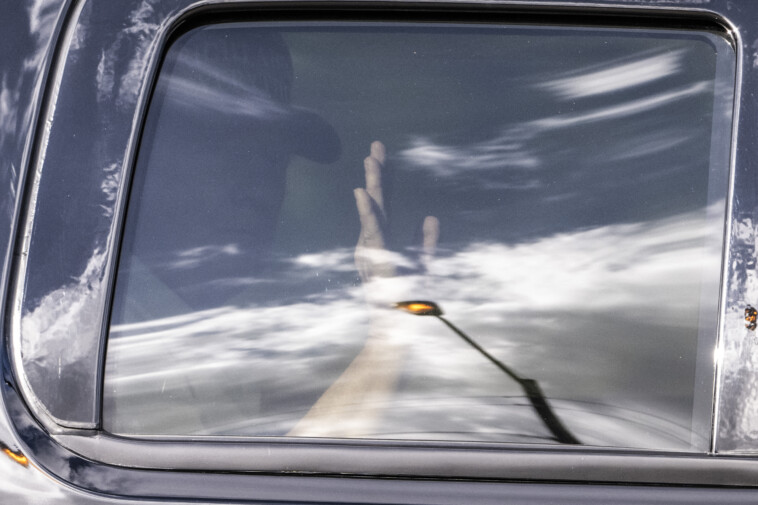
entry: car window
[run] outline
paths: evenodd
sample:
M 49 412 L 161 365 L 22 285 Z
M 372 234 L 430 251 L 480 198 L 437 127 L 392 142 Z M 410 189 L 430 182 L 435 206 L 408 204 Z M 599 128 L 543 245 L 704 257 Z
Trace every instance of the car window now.
M 734 52 L 724 38 L 706 32 L 563 27 L 314 22 L 310 23 L 233 23 L 198 27 L 178 37 L 166 52 L 147 114 L 126 213 L 106 355 L 103 425 L 108 432 L 128 436 L 173 435 L 274 436 L 543 443 L 704 451 L 710 441 L 717 317 L 728 175 Z

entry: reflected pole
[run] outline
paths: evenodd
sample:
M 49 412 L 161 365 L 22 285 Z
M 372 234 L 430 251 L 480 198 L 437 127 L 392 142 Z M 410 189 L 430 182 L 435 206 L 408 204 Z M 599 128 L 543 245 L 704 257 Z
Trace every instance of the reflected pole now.
M 551 408 L 541 388 L 536 380 L 522 377 L 509 367 L 493 356 L 456 326 L 444 317 L 441 309 L 436 303 L 427 301 L 398 302 L 395 307 L 415 315 L 435 317 L 441 321 L 460 337 L 502 371 L 519 384 L 539 417 L 558 442 L 565 444 L 581 445 L 581 443 L 565 426 Z

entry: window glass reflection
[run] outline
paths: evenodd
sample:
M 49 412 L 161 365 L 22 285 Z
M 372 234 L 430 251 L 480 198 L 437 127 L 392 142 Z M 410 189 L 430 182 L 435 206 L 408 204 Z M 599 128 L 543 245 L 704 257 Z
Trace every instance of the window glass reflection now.
M 198 28 L 178 38 L 166 55 L 147 118 L 128 207 L 107 352 L 103 416 L 106 430 L 123 435 L 226 435 L 373 438 L 558 443 L 687 450 L 707 448 L 728 160 L 734 53 L 725 40 L 707 33 L 559 28 L 342 23 L 338 24 L 232 24 Z M 433 311 L 411 313 L 399 302 L 432 302 Z

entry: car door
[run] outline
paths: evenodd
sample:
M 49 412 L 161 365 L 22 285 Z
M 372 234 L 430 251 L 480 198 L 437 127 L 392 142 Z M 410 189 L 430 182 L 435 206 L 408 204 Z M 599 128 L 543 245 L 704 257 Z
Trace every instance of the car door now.
M 737 13 L 721 2 L 702 8 L 650 2 L 592 4 L 533 2 L 493 4 L 251 3 L 162 0 L 151 2 L 73 2 L 63 10 L 45 82 L 8 273 L 5 404 L 10 420 L 6 455 L 84 491 L 126 499 L 411 503 L 586 501 L 751 500 L 755 474 L 751 369 L 755 326 L 752 146 L 748 132 L 756 110 L 743 91 L 753 82 L 751 56 L 744 46 L 755 14 L 745 2 Z

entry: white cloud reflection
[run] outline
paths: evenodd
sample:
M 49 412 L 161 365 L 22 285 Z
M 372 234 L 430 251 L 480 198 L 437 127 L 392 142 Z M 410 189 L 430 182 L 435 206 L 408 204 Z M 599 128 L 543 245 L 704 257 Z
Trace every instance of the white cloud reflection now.
M 60 8 L 60 2 L 57 0 L 35 0 L 28 2 L 29 26 L 30 33 L 35 34 L 38 38 L 42 38 L 51 31 L 55 24 L 55 19 Z
M 417 136 L 410 139 L 409 146 L 398 153 L 404 170 L 424 170 L 434 177 L 461 180 L 464 175 L 481 186 L 493 189 L 514 189 L 525 190 L 543 187 L 540 175 L 552 166 L 546 158 L 547 151 L 542 146 L 547 142 L 560 140 L 559 130 L 602 124 L 606 125 L 611 132 L 618 128 L 616 121 L 632 116 L 646 113 L 676 102 L 712 92 L 713 82 L 702 81 L 671 89 L 642 98 L 569 113 L 561 113 L 515 124 L 504 128 L 490 139 L 462 145 L 447 145 L 439 143 L 428 137 Z M 692 135 L 687 125 L 682 125 L 679 130 L 656 131 L 657 139 L 649 139 L 649 130 L 631 138 L 612 134 L 604 141 L 617 161 L 658 153 L 674 148 L 689 140 Z M 490 174 L 481 173 L 495 170 L 507 171 L 511 179 L 507 184 L 494 185 Z
M 156 0 L 143 0 L 130 14 L 128 28 L 117 34 L 112 44 L 103 51 L 98 65 L 96 78 L 97 86 L 97 101 L 106 101 L 115 99 L 116 104 L 120 106 L 128 106 L 135 103 L 142 90 L 143 78 L 148 60 L 147 55 L 153 49 L 156 42 L 154 35 L 159 29 L 153 5 Z M 126 71 L 120 70 L 121 74 L 117 75 L 116 62 L 124 59 L 122 52 L 126 50 L 130 52 L 126 60 Z
M 613 92 L 650 83 L 677 73 L 681 67 L 684 50 L 678 50 L 641 58 L 637 55 L 630 59 L 635 61 L 612 62 L 604 65 L 600 69 L 592 68 L 587 70 L 572 72 L 576 75 L 554 79 L 539 85 L 563 99 L 574 99 Z
M 607 161 L 622 161 L 661 153 L 676 148 L 693 140 L 693 136 L 687 135 L 685 131 L 680 131 L 670 130 L 668 131 L 658 131 L 619 141 L 617 146 L 613 146 L 612 152 L 603 151 L 600 155 Z
M 11 138 L 16 131 L 17 125 L 18 108 L 16 105 L 20 96 L 19 88 L 13 89 L 9 86 L 7 74 L 3 74 L 0 84 L 0 149 L 6 145 L 6 138 Z
M 531 124 L 538 128 L 562 128 L 578 126 L 594 122 L 617 119 L 646 112 L 673 102 L 707 92 L 712 90 L 713 83 L 709 81 L 702 81 L 669 91 L 650 96 L 642 99 L 629 101 L 616 105 L 610 106 L 587 112 L 574 114 L 567 114 L 535 120 Z
M 509 130 L 494 138 L 481 142 L 472 144 L 464 148 L 434 144 L 429 138 L 419 137 L 411 141 L 411 146 L 400 153 L 400 156 L 413 165 L 429 170 L 435 175 L 441 177 L 456 176 L 460 171 L 479 170 L 508 169 L 528 170 L 536 168 L 539 164 L 538 158 L 524 151 L 524 134 Z
M 222 245 L 213 245 L 194 247 L 176 252 L 175 259 L 167 266 L 172 269 L 186 269 L 195 268 L 201 264 L 216 261 L 219 257 L 228 256 L 236 256 L 241 254 L 239 246 L 233 243 Z
M 299 266 L 307 268 L 314 268 L 319 270 L 340 271 L 354 271 L 353 259 L 354 253 L 354 249 L 343 248 L 325 251 L 319 253 L 305 254 L 300 255 L 293 259 L 292 263 Z
M 171 80 L 171 90 L 167 95 L 169 99 L 177 103 L 186 104 L 194 108 L 200 108 L 217 113 L 227 115 L 240 115 L 255 118 L 268 119 L 287 116 L 289 110 L 268 98 L 257 88 L 250 86 L 244 91 L 234 88 L 224 89 L 211 84 L 195 81 L 194 79 L 174 76 Z
M 695 353 L 701 284 L 719 273 L 720 245 L 709 243 L 702 210 L 647 223 L 619 224 L 547 237 L 522 244 L 472 243 L 461 249 L 443 251 L 429 265 L 429 277 L 409 276 L 389 281 L 390 288 L 346 285 L 312 301 L 270 306 L 240 303 L 163 319 L 112 326 L 106 377 L 106 419 L 109 429 L 124 433 L 285 434 L 352 360 L 364 342 L 369 325 L 365 291 L 380 290 L 386 300 L 431 299 L 440 303 L 449 319 L 522 374 L 539 380 L 550 397 L 566 400 L 555 402 L 566 424 L 588 443 L 656 448 L 687 448 L 693 379 L 684 356 Z M 415 437 L 480 440 L 522 440 L 547 436 L 523 400 L 508 399 L 522 395 L 519 388 L 433 318 L 414 317 L 396 310 L 385 313 L 385 327 L 403 347 L 403 377 L 378 429 L 365 436 L 397 438 Z M 345 248 L 297 257 L 293 265 L 307 276 L 309 268 L 351 272 L 353 257 Z
M 29 127 L 35 109 L 33 102 L 30 97 L 22 97 L 22 93 L 26 93 L 37 88 L 34 84 L 39 82 L 44 68 L 43 62 L 61 9 L 61 3 L 57 0 L 34 0 L 26 3 L 25 9 L 28 16 L 28 31 L 33 47 L 23 49 L 27 57 L 20 61 L 21 67 L 11 66 L 6 67 L 0 75 L 0 150 L 5 151 L 8 147 L 7 142 L 12 139 L 26 138 L 20 132 Z M 21 109 L 19 105 L 28 102 L 32 102 L 32 106 Z M 7 59 L 8 63 L 15 60 Z M 15 184 L 14 177 L 11 184 Z
M 32 309 L 21 317 L 20 345 L 25 364 L 36 364 L 49 375 L 49 370 L 57 370 L 59 374 L 61 369 L 78 362 L 85 362 L 94 355 L 93 342 L 82 338 L 70 338 L 70 328 L 84 328 L 82 321 L 93 320 L 91 312 L 98 309 L 98 287 L 101 282 L 106 256 L 102 250 L 96 250 L 88 261 L 82 274 L 71 282 L 45 295 Z

